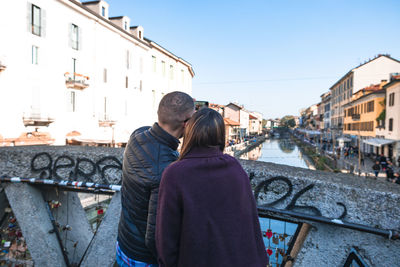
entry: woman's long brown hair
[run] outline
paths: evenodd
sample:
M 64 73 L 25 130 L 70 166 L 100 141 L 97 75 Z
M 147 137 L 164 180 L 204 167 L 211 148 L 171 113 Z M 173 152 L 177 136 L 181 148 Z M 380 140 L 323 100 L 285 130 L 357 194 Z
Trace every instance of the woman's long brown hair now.
M 218 146 L 221 151 L 223 151 L 225 146 L 225 126 L 224 121 L 221 115 L 216 111 L 209 108 L 202 108 L 194 114 L 185 127 L 183 143 L 179 159 L 180 160 L 194 147 L 209 147 Z

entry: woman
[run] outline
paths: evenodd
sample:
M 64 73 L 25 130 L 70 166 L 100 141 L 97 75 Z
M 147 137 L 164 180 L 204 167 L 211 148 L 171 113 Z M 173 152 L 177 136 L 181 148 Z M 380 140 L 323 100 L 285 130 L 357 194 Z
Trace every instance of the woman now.
M 373 169 L 375 174 L 375 178 L 377 178 L 381 168 L 380 166 L 380 162 L 378 161 L 376 161 L 374 165 L 372 166 L 372 170 Z
M 156 241 L 160 266 L 238 266 L 242 267 L 261 266 L 265 267 L 268 262 L 260 228 L 256 206 L 247 174 L 236 159 L 223 153 L 225 142 L 225 133 L 224 120 L 218 112 L 208 108 L 203 108 L 193 115 L 186 125 L 182 149 L 178 161 L 170 165 L 163 173 L 159 189 L 159 195 L 156 226 Z

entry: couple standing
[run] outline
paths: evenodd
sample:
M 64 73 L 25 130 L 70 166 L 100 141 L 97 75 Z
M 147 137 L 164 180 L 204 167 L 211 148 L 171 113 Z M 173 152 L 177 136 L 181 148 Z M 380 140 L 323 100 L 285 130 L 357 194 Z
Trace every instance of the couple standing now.
M 160 102 L 158 110 L 158 122 L 151 127 L 142 127 L 133 132 L 124 153 L 122 187 L 122 208 L 118 231 L 117 249 L 117 262 L 119 266 L 217 266 L 266 266 L 268 262 L 262 238 L 255 201 L 251 189 L 248 177 L 237 160 L 223 153 L 225 142 L 225 128 L 222 116 L 212 109 L 204 108 L 195 113 L 193 98 L 182 92 L 173 92 L 164 96 Z M 180 156 L 177 151 L 179 139 L 184 136 Z

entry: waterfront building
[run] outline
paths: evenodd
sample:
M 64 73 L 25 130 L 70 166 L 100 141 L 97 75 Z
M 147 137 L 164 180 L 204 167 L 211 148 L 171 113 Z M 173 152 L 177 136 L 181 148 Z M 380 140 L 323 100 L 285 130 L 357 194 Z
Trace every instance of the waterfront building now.
M 321 127 L 321 130 L 326 130 L 330 128 L 330 105 L 331 97 L 331 93 L 330 91 L 321 95 L 321 103 L 323 115 L 323 127 Z
M 388 80 L 391 73 L 400 72 L 400 61 L 396 60 L 388 55 L 381 54 L 376 57 L 352 69 L 330 87 L 331 95 L 331 124 L 330 126 L 331 130 L 335 131 L 335 135 L 342 135 L 343 129 L 344 109 L 344 105 L 353 100 L 351 98 L 353 93 L 372 84 L 376 84 L 384 80 Z
M 396 75 L 392 75 L 390 82 L 383 87 L 387 91 L 385 92 L 386 100 L 386 108 L 384 122 L 382 126 L 377 131 L 377 135 L 385 140 L 378 140 L 377 145 L 381 145 L 381 152 L 395 162 L 400 156 L 400 75 L 398 74 Z
M 1 145 L 44 144 L 64 145 L 65 143 L 90 145 L 126 143 L 131 132 L 137 127 L 152 124 L 157 118 L 156 111 L 160 100 L 166 93 L 177 90 L 191 94 L 194 73 L 191 64 L 144 36 L 143 26 L 131 26 L 131 20 L 128 16 L 109 17 L 110 6 L 104 1 L 81 2 L 70 0 L 24 0 L 22 1 L 1 1 L 0 10 L 7 10 L 0 18 L 0 33 L 4 37 L 0 43 L 0 86 L 2 93 L 0 100 Z M 11 21 L 13 27 L 6 27 Z
M 252 111 L 254 112 L 250 112 L 249 117 L 249 134 L 252 135 L 257 135 L 262 133 L 262 124 L 263 118 L 261 113 Z
M 244 109 L 244 107 L 236 103 L 230 103 L 224 106 L 224 118 L 228 118 L 234 122 L 238 122 L 240 125 L 238 134 L 238 138 L 242 138 L 248 134 L 249 120 L 249 113 L 248 111 Z
M 322 102 L 321 102 L 317 104 L 317 114 L 315 119 L 316 123 L 316 129 L 321 130 L 324 128 L 324 119 L 323 121 L 324 111 Z
M 369 86 L 358 91 L 353 94 L 352 100 L 343 106 L 344 110 L 344 124 L 343 133 L 351 137 L 353 144 L 357 146 L 358 142 L 357 139 L 360 138 L 360 143 L 362 141 L 361 150 L 365 153 L 381 154 L 377 147 L 375 147 L 372 142 L 367 140 L 376 137 L 377 128 L 383 124 L 379 120 L 384 112 L 385 108 L 385 90 L 383 88 L 384 83 L 375 85 Z
M 301 111 L 302 123 L 302 127 L 308 129 L 313 130 L 317 128 L 317 124 L 316 120 L 318 113 L 318 106 L 319 105 L 315 104 L 309 107 L 304 109 Z

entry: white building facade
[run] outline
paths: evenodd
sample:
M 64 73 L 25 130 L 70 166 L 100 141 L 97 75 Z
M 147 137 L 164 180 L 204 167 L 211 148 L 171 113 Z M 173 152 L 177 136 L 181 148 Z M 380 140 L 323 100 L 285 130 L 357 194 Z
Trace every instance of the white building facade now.
M 52 144 L 64 145 L 69 134 L 75 132 L 78 139 L 110 142 L 126 142 L 134 129 L 144 125 L 151 125 L 157 118 L 156 113 L 159 101 L 166 93 L 177 90 L 191 94 L 194 72 L 190 64 L 144 36 L 143 26 L 131 27 L 129 16 L 108 18 L 109 5 L 104 1 L 95 1 L 84 3 L 72 0 L 20 0 L 0 2 L 0 10 L 7 10 L 0 18 L 0 34 L 4 37 L 0 43 L 0 63 L 2 70 L 0 74 L 0 88 L 2 96 L 0 100 L 0 138 L 11 140 L 27 132 L 48 132 L 53 140 Z M 11 21 L 13 26 L 6 27 Z
M 390 142 L 384 147 L 385 153 L 383 153 L 395 162 L 400 158 L 400 75 L 392 77 L 391 82 L 384 86 L 386 90 L 386 112 L 384 132 L 383 133 L 385 138 Z
M 336 130 L 339 135 L 341 134 L 343 129 L 344 105 L 350 102 L 353 94 L 361 89 L 371 85 L 372 84 L 378 84 L 383 80 L 389 80 L 391 73 L 395 73 L 400 72 L 400 62 L 397 60 L 392 58 L 388 55 L 378 55 L 378 56 L 352 69 L 340 79 L 330 88 L 331 94 L 331 128 Z

